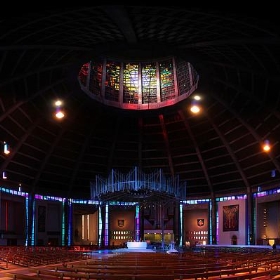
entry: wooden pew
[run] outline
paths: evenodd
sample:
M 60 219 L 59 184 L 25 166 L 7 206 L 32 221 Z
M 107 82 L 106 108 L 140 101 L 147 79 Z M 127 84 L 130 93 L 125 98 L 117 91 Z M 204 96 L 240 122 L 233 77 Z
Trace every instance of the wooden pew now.
M 95 280 L 133 280 L 134 276 L 118 274 L 119 275 L 107 275 L 103 274 L 89 275 L 86 274 L 82 275 L 78 275 L 74 273 L 70 275 L 64 275 L 64 274 L 59 276 L 48 274 L 40 274 L 39 276 L 35 275 L 27 275 L 20 273 L 7 273 L 6 276 L 9 277 L 14 280 L 67 280 L 71 279 L 76 280 L 90 279 Z M 166 278 L 161 278 L 164 279 Z M 165 279 L 168 280 L 170 279 Z
M 78 280 L 87 279 L 94 279 L 98 276 L 109 276 L 113 275 L 118 276 L 138 277 L 142 275 L 147 276 L 154 275 L 164 277 L 168 275 L 173 277 L 173 274 L 170 270 L 166 271 L 159 268 L 155 269 L 149 269 L 149 267 L 144 267 L 136 268 L 138 267 L 128 269 L 116 267 L 112 267 L 108 269 L 101 269 L 97 271 L 81 270 L 70 271 L 65 268 L 62 270 L 56 270 L 40 269 L 30 268 L 29 271 L 35 275 L 39 277 L 48 276 L 54 276 L 60 279 L 66 278 L 70 278 Z
M 138 275 L 132 276 L 131 280 L 172 280 L 177 279 L 172 275 L 163 275 L 153 274 L 149 274 L 143 275 L 142 274 Z
M 232 269 L 218 270 L 220 269 L 214 270 L 209 270 L 211 271 L 203 270 L 199 271 L 195 270 L 187 270 L 184 272 L 174 272 L 174 275 L 176 279 L 206 279 L 215 277 L 216 278 L 224 278 L 226 277 L 227 279 L 233 275 L 237 277 L 241 275 L 257 273 L 257 268 L 255 267 L 246 267 L 244 268 Z
M 141 265 L 119 266 L 118 265 L 112 266 L 108 266 L 106 265 L 103 267 L 100 266 L 91 268 L 82 266 L 82 267 L 78 266 L 72 267 L 57 266 L 53 269 L 56 271 L 63 272 L 74 272 L 79 273 L 77 272 L 88 273 L 114 273 L 118 271 L 121 271 L 125 273 L 133 273 L 135 274 L 148 271 L 152 273 L 167 274 L 172 272 L 173 274 L 174 269 L 160 266 L 145 266 Z M 30 271 L 35 271 L 35 270 L 31 268 Z
M 228 280 L 240 280 L 253 279 L 260 280 L 275 279 L 279 274 L 280 276 L 280 271 L 277 269 L 271 269 L 273 270 L 268 270 L 260 271 L 252 273 L 241 275 L 232 275 L 225 278 Z M 222 277 L 221 279 L 223 279 Z
M 6 273 L 6 275 L 4 275 L 14 280 L 44 280 L 43 278 L 36 276 L 32 275 L 28 275 L 21 273 L 14 273 L 10 272 L 12 273 Z M 58 278 L 48 278 L 48 280 L 55 280 Z

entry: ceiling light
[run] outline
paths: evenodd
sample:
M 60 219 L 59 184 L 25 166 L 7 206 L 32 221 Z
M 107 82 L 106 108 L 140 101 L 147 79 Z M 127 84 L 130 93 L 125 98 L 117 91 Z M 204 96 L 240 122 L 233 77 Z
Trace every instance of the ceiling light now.
M 269 140 L 265 140 L 263 145 L 263 149 L 265 152 L 269 152 L 270 150 L 271 149 Z
M 64 118 L 65 115 L 63 110 L 62 107 L 63 104 L 61 100 L 57 100 L 56 102 L 55 100 L 55 105 L 56 109 L 55 116 L 57 119 L 61 119 Z
M 195 114 L 199 113 L 201 108 L 200 109 L 200 104 L 198 100 L 200 100 L 199 96 L 195 96 L 193 101 L 191 102 L 191 106 L 190 108 L 191 112 Z
M 56 102 L 55 100 L 55 106 L 58 107 L 62 106 L 62 101 L 61 100 L 57 100 Z
M 191 111 L 191 112 L 195 113 L 195 114 L 200 112 L 200 107 L 197 105 L 192 105 L 190 109 Z
M 63 111 L 59 109 L 56 113 L 56 115 L 55 113 L 56 118 L 61 119 L 64 117 L 64 112 Z
M 10 152 L 8 144 L 4 141 L 4 154 L 8 155 Z

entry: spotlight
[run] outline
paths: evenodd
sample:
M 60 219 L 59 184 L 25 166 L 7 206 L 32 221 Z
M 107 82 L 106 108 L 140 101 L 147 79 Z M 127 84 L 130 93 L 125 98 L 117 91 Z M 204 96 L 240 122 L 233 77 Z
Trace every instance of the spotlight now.
M 193 98 L 192 102 L 191 103 L 190 111 L 195 114 L 198 114 L 200 112 L 201 108 L 200 104 L 201 98 L 199 95 L 195 95 Z
M 63 104 L 61 100 L 57 100 L 56 102 L 55 100 L 55 108 L 56 106 L 55 116 L 57 119 L 61 119 L 64 118 L 65 115 L 63 110 L 62 107 Z
M 196 100 L 198 99 L 194 100 L 191 102 L 191 106 L 190 108 L 191 112 L 195 114 L 199 113 L 201 109 L 200 106 L 199 102 Z
M 57 107 L 61 107 L 62 105 L 62 101 L 61 100 L 57 100 L 56 102 L 55 100 L 55 106 Z
M 200 112 L 200 107 L 197 105 L 193 104 L 190 109 L 192 113 L 195 113 L 196 114 Z
M 201 98 L 199 95 L 195 95 L 193 98 L 193 99 L 198 101 L 202 99 Z
M 55 118 L 62 119 L 64 116 L 64 112 L 60 109 L 58 111 L 57 109 L 55 116 L 57 117 Z
M 8 144 L 4 141 L 4 154 L 8 155 L 9 153 L 10 155 L 10 152 Z
M 263 145 L 263 149 L 265 152 L 269 152 L 270 150 L 271 149 L 269 140 L 265 140 Z

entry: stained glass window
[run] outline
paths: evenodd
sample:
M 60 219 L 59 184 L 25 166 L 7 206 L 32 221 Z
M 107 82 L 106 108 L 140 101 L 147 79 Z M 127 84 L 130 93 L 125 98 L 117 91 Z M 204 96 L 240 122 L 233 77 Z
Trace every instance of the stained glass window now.
M 157 88 L 156 69 L 156 64 L 154 63 L 144 63 L 142 67 L 142 102 L 143 104 L 154 103 L 158 102 L 157 97 Z
M 91 67 L 89 83 L 89 89 L 92 93 L 96 95 L 100 95 L 101 93 L 102 75 L 102 63 L 91 63 Z
M 138 64 L 131 64 L 129 63 L 124 65 L 124 69 L 123 74 L 124 72 L 123 83 L 123 94 L 124 100 L 123 98 L 124 103 L 132 103 L 137 104 L 138 102 L 138 90 L 139 86 L 138 79 Z
M 173 66 L 172 61 L 170 60 L 168 61 L 167 61 L 160 63 L 160 79 L 161 83 L 160 85 L 161 97 L 161 101 L 164 101 L 175 97 L 174 81 Z
M 169 106 L 178 102 L 190 96 L 196 89 L 198 85 L 199 76 L 192 65 L 188 62 L 180 58 L 168 57 L 160 60 L 129 62 L 125 62 L 108 59 L 93 61 L 82 65 L 78 78 L 81 88 L 85 92 L 94 99 L 107 105 L 118 107 L 123 109 L 140 110 L 156 109 L 162 107 Z
M 116 101 L 116 103 L 119 99 L 120 81 L 120 68 L 121 70 L 120 63 L 115 62 L 111 61 L 106 63 L 106 69 L 105 88 L 105 98 L 108 100 Z

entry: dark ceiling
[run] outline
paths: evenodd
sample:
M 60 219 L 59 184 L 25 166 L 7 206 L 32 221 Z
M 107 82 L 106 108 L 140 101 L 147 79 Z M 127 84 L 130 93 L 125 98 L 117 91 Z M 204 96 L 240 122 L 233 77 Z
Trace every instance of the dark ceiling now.
M 264 9 L 253 12 L 237 8 L 189 8 L 177 6 L 154 6 L 145 4 L 137 6 L 110 5 L 60 8 L 46 7 L 17 7 L 16 11 L 1 8 L 0 31 L 0 140 L 9 142 L 11 153 L 7 156 L 1 153 L 0 160 L 0 172 L 5 171 L 9 179 L 0 181 L 1 185 L 17 189 L 20 183 L 24 192 L 85 199 L 90 199 L 90 182 L 94 181 L 97 175 L 106 178 L 112 170 L 126 174 L 136 166 L 146 173 L 151 173 L 160 168 L 167 177 L 177 176 L 187 184 L 187 199 L 243 193 L 277 186 L 280 182 L 280 149 L 279 145 L 280 129 L 280 54 L 279 23 L 275 10 Z M 179 56 L 191 62 L 200 77 L 198 88 L 195 92 L 203 96 L 203 114 L 194 117 L 188 110 L 189 99 L 170 107 L 149 111 L 133 112 L 105 106 L 93 100 L 79 89 L 77 77 L 82 64 L 98 57 L 119 56 L 130 59 L 146 57 L 156 58 L 164 56 Z M 52 103 L 55 98 L 63 98 L 67 115 L 63 121 L 55 121 L 52 116 L 53 110 Z M 263 153 L 261 143 L 268 138 L 273 147 L 271 153 Z

